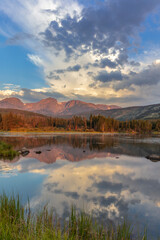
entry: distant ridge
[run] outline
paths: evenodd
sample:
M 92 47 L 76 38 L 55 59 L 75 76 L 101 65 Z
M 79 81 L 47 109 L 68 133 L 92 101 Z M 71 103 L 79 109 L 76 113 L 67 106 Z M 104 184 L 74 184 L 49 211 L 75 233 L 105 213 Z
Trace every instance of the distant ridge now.
M 106 117 L 110 117 L 115 119 L 124 121 L 126 120 L 130 120 L 137 119 L 137 120 L 141 119 L 145 120 L 156 119 L 160 119 L 160 104 L 152 104 L 154 105 L 142 106 L 137 106 L 124 108 L 107 110 L 97 110 L 92 112 L 84 113 L 79 114 L 82 115 L 88 118 L 91 115 L 89 114 L 98 115 L 102 115 Z
M 113 105 L 98 104 L 88 103 L 77 100 L 73 100 L 66 102 L 59 102 L 55 99 L 53 98 L 49 98 L 43 99 L 38 102 L 32 103 L 28 103 L 24 104 L 20 99 L 16 98 L 6 98 L 0 101 L 0 108 L 11 109 L 16 109 L 28 111 L 38 113 L 49 116 L 63 116 L 79 114 L 81 112 L 86 113 L 84 112 L 99 110 L 117 109 L 121 107 Z

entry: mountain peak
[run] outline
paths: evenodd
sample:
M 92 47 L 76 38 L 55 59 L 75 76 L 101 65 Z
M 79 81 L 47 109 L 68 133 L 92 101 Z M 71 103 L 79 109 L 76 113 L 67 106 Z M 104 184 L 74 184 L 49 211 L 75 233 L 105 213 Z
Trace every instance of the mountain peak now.
M 22 103 L 23 105 L 23 103 L 20 99 L 15 97 L 10 97 L 12 98 L 6 98 L 2 100 L 1 101 L 1 102 L 5 102 L 18 103 Z
M 48 98 L 42 99 L 38 102 L 40 102 L 43 103 L 41 102 L 46 103 L 56 102 L 58 101 L 54 98 L 50 97 Z
M 114 108 L 120 108 L 117 106 L 112 106 L 103 104 L 99 104 L 89 103 L 78 100 L 71 100 L 67 102 L 59 102 L 54 98 L 50 97 L 46 98 L 34 103 L 28 103 L 24 104 L 20 99 L 16 98 L 12 97 L 14 98 L 7 98 L 0 101 L 0 108 L 20 109 L 34 112 L 50 116 L 59 116 L 74 115 L 78 114 L 91 112 L 97 110 L 106 110 Z
M 10 98 L 6 98 L 0 101 L 0 104 L 2 108 L 15 108 L 20 109 L 18 108 L 23 109 L 24 105 L 24 103 L 18 98 L 12 97 Z

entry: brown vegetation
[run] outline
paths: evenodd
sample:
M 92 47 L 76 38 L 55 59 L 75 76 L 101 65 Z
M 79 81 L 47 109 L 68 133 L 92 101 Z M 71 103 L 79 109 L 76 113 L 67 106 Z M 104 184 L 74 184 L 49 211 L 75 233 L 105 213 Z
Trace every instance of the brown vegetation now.
M 58 118 L 48 117 L 41 115 L 25 114 L 19 113 L 7 112 L 0 115 L 0 130 L 4 131 L 17 130 L 26 130 L 28 129 L 33 130 L 54 131 L 58 130 L 73 131 L 86 131 L 109 132 L 144 132 L 148 133 L 154 131 L 160 131 L 160 120 L 140 120 L 120 121 L 109 117 L 107 118 L 101 115 L 95 116 L 90 115 L 89 120 L 84 117 L 75 116 L 69 119 Z

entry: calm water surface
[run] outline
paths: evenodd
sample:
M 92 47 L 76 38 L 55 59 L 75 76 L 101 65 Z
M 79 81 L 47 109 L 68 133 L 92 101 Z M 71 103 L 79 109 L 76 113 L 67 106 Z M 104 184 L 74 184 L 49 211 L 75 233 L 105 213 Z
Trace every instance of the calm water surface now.
M 4 191 L 8 194 L 13 193 L 19 193 L 22 197 L 23 204 L 27 203 L 28 196 L 32 208 L 37 209 L 42 205 L 47 203 L 49 207 L 54 207 L 56 211 L 60 216 L 67 217 L 71 205 L 74 204 L 81 209 L 85 209 L 102 222 L 112 222 L 116 223 L 122 221 L 124 217 L 137 226 L 134 227 L 141 231 L 147 226 L 150 239 L 157 239 L 156 236 L 160 236 L 160 162 L 153 162 L 145 158 L 148 154 L 156 154 L 160 155 L 160 138 L 151 137 L 143 138 L 124 136 L 90 135 L 80 134 L 76 135 L 72 134 L 48 136 L 46 135 L 0 136 L 0 140 L 10 143 L 17 149 L 24 147 L 28 148 L 31 152 L 25 157 L 20 157 L 16 158 L 11 161 L 2 159 L 0 161 L 0 192 Z M 42 152 L 37 155 L 36 151 Z

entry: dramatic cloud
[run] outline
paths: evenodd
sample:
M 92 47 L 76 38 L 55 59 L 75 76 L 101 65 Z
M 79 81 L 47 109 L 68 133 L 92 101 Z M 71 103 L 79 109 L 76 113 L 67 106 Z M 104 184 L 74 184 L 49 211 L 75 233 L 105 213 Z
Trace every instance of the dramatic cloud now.
M 37 99 L 41 96 L 53 96 L 60 99 L 72 99 L 81 97 L 81 100 L 93 99 L 96 102 L 111 103 L 112 99 L 116 104 L 124 102 L 126 106 L 134 99 L 133 103 L 146 103 L 146 97 L 144 91 L 149 91 L 147 86 L 152 86 L 152 91 L 150 94 L 150 103 L 159 102 L 159 94 L 157 89 L 159 86 L 160 72 L 156 53 L 152 51 L 152 58 L 146 58 L 145 52 L 149 49 L 144 37 L 143 32 L 150 36 L 151 42 L 155 40 L 149 32 L 148 23 L 153 27 L 157 25 L 152 19 L 152 15 L 159 14 L 159 10 L 160 4 L 159 0 L 110 0 L 97 2 L 91 2 L 68 0 L 30 0 L 26 1 L 14 0 L 6 0 L 0 4 L 0 12 L 3 17 L 1 23 L 0 30 L 0 34 L 6 38 L 6 45 L 18 45 L 28 50 L 27 57 L 36 67 L 40 68 L 42 74 L 47 88 L 27 90 L 22 89 L 17 90 L 3 91 L 2 95 L 10 96 L 16 95 L 27 100 L 30 96 L 32 100 Z M 6 90 L 3 85 L 0 90 Z M 14 14 L 16 8 L 18 14 Z M 124 101 L 130 98 L 131 101 Z M 6 22 L 8 23 L 6 28 Z
M 105 68 L 106 66 L 110 68 L 116 68 L 117 64 L 114 62 L 113 62 L 107 58 L 103 58 L 105 59 L 101 59 L 100 64 L 99 63 L 100 68 Z
M 119 57 L 121 59 L 125 56 L 125 60 L 127 60 L 127 55 L 125 55 L 125 49 L 121 49 L 122 46 L 126 47 L 129 46 L 129 41 L 128 37 L 134 35 L 135 28 L 140 26 L 140 25 L 145 18 L 147 14 L 151 12 L 159 4 L 159 0 L 140 0 L 142 1 L 136 0 L 132 1 L 124 0 L 117 0 L 111 1 L 111 0 L 101 4 L 97 7 L 84 8 L 82 11 L 80 20 L 77 16 L 72 17 L 68 15 L 66 18 L 62 19 L 61 24 L 56 21 L 52 21 L 47 29 L 44 34 L 45 36 L 45 44 L 53 47 L 59 50 L 65 50 L 67 57 L 68 57 L 78 50 L 82 54 L 91 50 L 95 53 L 107 54 L 109 48 L 114 47 L 115 49 L 119 49 L 122 53 Z M 128 9 L 132 9 L 132 11 L 128 11 Z
M 101 82 L 110 82 L 114 80 L 122 80 L 122 76 L 121 72 L 117 71 L 113 71 L 109 73 L 106 71 L 100 71 L 96 77 L 95 76 L 95 80 L 97 80 Z
M 102 58 L 100 61 L 96 60 L 95 63 L 91 64 L 91 63 L 86 64 L 84 67 L 85 69 L 89 69 L 89 67 L 93 67 L 106 68 L 104 67 L 114 68 L 112 69 L 116 68 L 117 64 L 118 63 L 114 62 L 107 58 Z
M 54 71 L 58 74 L 61 74 L 67 72 L 78 72 L 81 68 L 81 66 L 77 64 L 78 65 L 76 65 L 72 67 L 71 66 L 66 69 L 61 69 Z
M 117 90 L 121 89 L 128 88 L 132 85 L 139 86 L 143 86 L 147 85 L 150 86 L 158 84 L 160 81 L 160 64 L 153 64 L 151 65 L 150 65 L 145 69 L 137 73 L 133 72 L 135 73 L 131 72 L 128 76 L 127 75 L 121 83 L 115 85 L 115 89 Z

